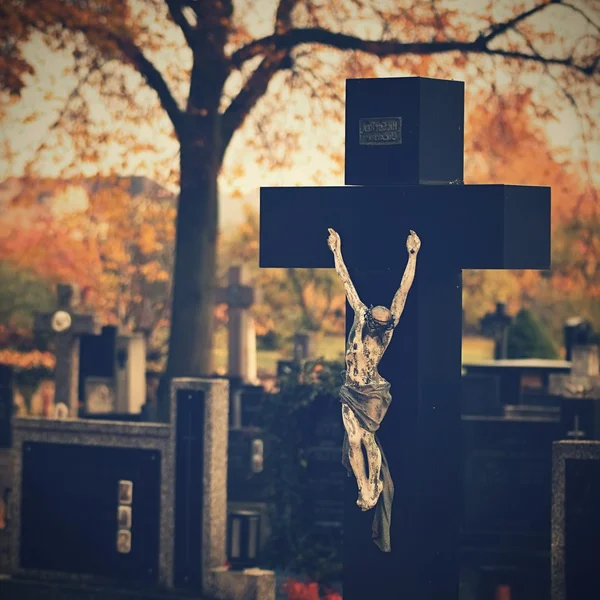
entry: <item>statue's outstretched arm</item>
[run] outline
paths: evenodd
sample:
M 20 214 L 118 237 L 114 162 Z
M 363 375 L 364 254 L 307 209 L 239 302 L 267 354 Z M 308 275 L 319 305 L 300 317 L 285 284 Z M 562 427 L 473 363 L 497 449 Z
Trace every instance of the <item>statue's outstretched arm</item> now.
M 342 256 L 341 251 L 341 240 L 339 234 L 329 227 L 328 245 L 334 256 L 335 268 L 338 275 L 344 286 L 346 296 L 350 305 L 356 314 L 364 306 L 360 299 L 352 282 Z
M 421 246 L 421 242 L 417 234 L 411 230 L 407 239 L 406 245 L 409 255 L 408 262 L 404 272 L 400 286 L 396 293 L 392 302 L 391 309 L 395 327 L 397 326 L 405 305 L 408 294 L 414 280 L 416 267 L 417 255 Z

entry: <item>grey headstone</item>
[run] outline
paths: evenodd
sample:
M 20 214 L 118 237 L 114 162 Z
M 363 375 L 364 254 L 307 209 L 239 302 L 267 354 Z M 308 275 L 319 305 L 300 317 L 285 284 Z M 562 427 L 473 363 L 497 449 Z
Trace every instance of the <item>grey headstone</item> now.
M 597 544 L 600 537 L 600 443 L 593 441 L 562 441 L 553 443 L 553 461 L 551 571 L 552 593 L 551 600 L 595 600 L 600 594 L 600 583 L 598 579 L 598 557 Z

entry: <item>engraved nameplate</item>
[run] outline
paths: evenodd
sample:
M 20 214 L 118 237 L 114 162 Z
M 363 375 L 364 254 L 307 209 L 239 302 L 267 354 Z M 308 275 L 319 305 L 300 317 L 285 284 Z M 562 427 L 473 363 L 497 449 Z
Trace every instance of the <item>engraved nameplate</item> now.
M 401 129 L 402 127 L 402 117 L 375 117 L 373 118 L 363 118 L 359 120 L 359 145 L 397 145 L 402 143 Z

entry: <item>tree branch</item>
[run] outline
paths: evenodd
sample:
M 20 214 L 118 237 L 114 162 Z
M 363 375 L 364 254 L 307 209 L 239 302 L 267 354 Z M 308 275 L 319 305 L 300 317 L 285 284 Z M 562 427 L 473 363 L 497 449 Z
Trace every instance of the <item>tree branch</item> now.
M 455 52 L 501 56 L 507 58 L 559 65 L 573 68 L 588 76 L 593 75 L 598 65 L 596 61 L 587 67 L 574 63 L 571 57 L 563 59 L 488 47 L 486 40 L 491 38 L 480 37 L 473 41 L 462 41 L 452 40 L 436 42 L 422 42 L 408 43 L 390 40 L 365 40 L 355 36 L 333 32 L 320 28 L 307 28 L 303 29 L 294 29 L 285 34 L 274 34 L 251 42 L 234 53 L 230 59 L 233 66 L 240 67 L 246 60 L 269 51 L 288 50 L 300 45 L 314 43 L 332 47 L 342 50 L 356 50 L 382 57 L 405 54 L 428 55 Z
M 188 21 L 182 11 L 180 0 L 165 0 L 170 15 L 173 20 L 181 29 L 187 44 L 191 47 L 193 47 L 193 36 L 194 30 L 192 26 Z
M 281 55 L 269 56 L 264 58 L 259 65 L 248 79 L 242 89 L 232 101 L 223 114 L 222 119 L 222 152 L 224 153 L 235 131 L 240 127 L 247 116 L 252 109 L 267 90 L 269 83 L 276 72 L 280 70 L 282 65 L 286 59 L 286 54 Z
M 512 18 L 502 23 L 498 23 L 491 25 L 489 33 L 485 35 L 481 34 L 479 38 L 480 43 L 487 44 L 495 38 L 512 28 L 522 21 L 546 8 L 552 4 L 560 4 L 563 0 L 545 0 L 528 11 L 523 12 Z
M 183 125 L 182 123 L 183 115 L 167 84 L 159 70 L 154 65 L 135 44 L 133 41 L 111 36 L 111 38 L 128 60 L 144 78 L 150 87 L 155 90 L 163 107 L 170 119 L 175 129 L 176 134 L 180 135 Z
M 224 154 L 231 139 L 236 130 L 240 127 L 249 113 L 266 91 L 270 81 L 277 71 L 281 69 L 287 62 L 289 58 L 289 50 L 279 51 L 271 53 L 267 53 L 257 68 L 248 79 L 236 98 L 234 98 L 223 114 L 222 123 L 222 155 Z M 275 30 L 277 35 L 284 35 L 291 29 L 291 13 L 296 4 L 297 0 L 280 0 L 277 8 L 275 22 Z
M 291 14 L 297 0 L 280 0 L 276 11 L 275 28 L 275 33 L 283 33 L 291 29 Z
M 559 2 L 560 5 L 569 9 L 577 13 L 585 19 L 589 25 L 593 26 L 596 30 L 600 31 L 600 24 L 595 23 L 583 10 L 576 6 L 568 2 Z
M 304 295 L 304 289 L 298 277 L 296 269 L 292 268 L 288 268 L 286 271 L 292 284 L 292 287 L 296 293 L 303 317 L 303 326 L 310 330 L 314 329 L 314 321 L 306 303 Z

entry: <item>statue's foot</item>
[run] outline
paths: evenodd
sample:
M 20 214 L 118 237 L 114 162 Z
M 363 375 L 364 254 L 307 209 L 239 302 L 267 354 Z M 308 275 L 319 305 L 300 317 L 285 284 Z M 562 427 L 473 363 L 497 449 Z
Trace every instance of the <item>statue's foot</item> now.
M 383 489 L 383 482 L 378 478 L 374 485 L 369 486 L 368 493 L 365 497 L 362 492 L 359 492 L 359 497 L 357 501 L 357 505 L 364 511 L 370 510 L 375 507 L 378 501 L 380 495 Z
M 359 508 L 364 511 L 368 510 L 368 503 L 369 505 L 367 498 L 368 495 L 363 493 L 363 488 L 359 487 L 359 491 L 358 496 L 356 503 Z
M 356 503 L 359 508 L 363 511 L 367 511 L 368 510 L 372 507 L 368 501 L 361 495 L 360 493 Z

